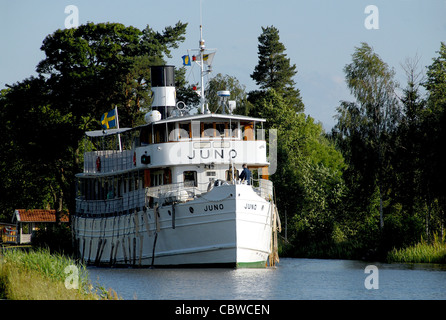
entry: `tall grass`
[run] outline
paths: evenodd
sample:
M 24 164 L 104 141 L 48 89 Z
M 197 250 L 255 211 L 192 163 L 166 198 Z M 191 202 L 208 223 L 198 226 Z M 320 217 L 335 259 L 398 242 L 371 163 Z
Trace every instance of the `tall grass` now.
M 65 281 L 67 275 L 65 272 L 65 268 L 71 265 L 76 265 L 79 271 L 79 286 L 85 286 L 88 282 L 88 274 L 85 266 L 81 264 L 77 264 L 74 260 L 69 257 L 56 253 L 50 254 L 47 249 L 38 248 L 40 249 L 27 251 L 19 250 L 6 250 L 3 257 L 4 261 L 14 264 L 16 267 L 24 270 L 35 271 L 52 280 L 59 281 Z
M 88 273 L 85 265 L 79 264 L 69 257 L 59 254 L 50 254 L 48 250 L 44 249 L 37 250 L 28 252 L 20 250 L 6 250 L 0 257 L 0 298 L 9 299 L 88 299 L 114 299 L 118 298 L 116 293 L 112 290 L 107 291 L 102 287 L 98 285 L 95 287 L 90 283 Z M 65 272 L 65 268 L 73 265 L 77 267 L 78 275 L 78 289 L 67 289 L 65 286 L 65 281 L 70 274 Z
M 387 262 L 419 263 L 446 263 L 446 244 L 443 236 L 443 240 L 436 235 L 435 234 L 432 242 L 427 242 L 422 238 L 420 242 L 413 246 L 401 249 L 394 249 L 390 251 L 387 257 Z

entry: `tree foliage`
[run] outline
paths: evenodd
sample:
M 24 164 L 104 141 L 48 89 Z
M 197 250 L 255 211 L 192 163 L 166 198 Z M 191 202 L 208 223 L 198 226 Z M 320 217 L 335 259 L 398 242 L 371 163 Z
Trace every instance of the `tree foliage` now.
M 173 27 L 166 27 L 162 33 L 155 31 L 148 26 L 143 30 L 132 27 L 127 27 L 118 23 L 89 23 L 75 28 L 59 30 L 45 38 L 41 49 L 47 56 L 37 65 L 37 72 L 46 77 L 57 93 L 56 102 L 59 108 L 67 107 L 77 116 L 91 114 L 98 115 L 112 109 L 117 105 L 120 112 L 120 120 L 123 126 L 133 126 L 138 118 L 140 108 L 150 106 L 150 66 L 164 64 L 164 56 L 170 57 L 171 49 L 177 47 L 179 42 L 184 41 L 184 35 L 187 24 L 179 22 Z
M 217 92 L 222 90 L 226 90 L 230 91 L 230 95 L 229 100 L 233 100 L 236 101 L 236 109 L 234 112 L 238 114 L 248 114 L 250 108 L 250 104 L 247 100 L 247 95 L 245 91 L 245 86 L 241 84 L 236 78 L 228 75 L 223 75 L 219 73 L 208 82 L 205 92 L 206 100 L 209 105 L 209 110 L 212 112 L 216 112 L 217 110 L 221 110 L 219 99 Z
M 258 38 L 259 43 L 258 48 L 258 63 L 251 75 L 251 77 L 262 90 L 274 89 L 277 93 L 281 94 L 288 105 L 292 107 L 296 112 L 300 112 L 304 110 L 304 106 L 301 100 L 300 91 L 295 86 L 295 82 L 293 78 L 297 73 L 295 64 L 291 65 L 290 60 L 285 53 L 286 47 L 280 42 L 279 31 L 275 26 L 262 27 L 262 33 Z M 260 92 L 253 92 L 254 98 Z
M 373 50 L 368 44 L 362 43 L 356 50 L 352 56 L 352 62 L 344 67 L 347 85 L 357 102 L 352 103 L 342 102 L 338 110 L 338 123 L 335 128 L 340 136 L 345 139 L 344 145 L 348 151 L 347 156 L 354 158 L 359 157 L 366 161 L 350 161 L 351 165 L 355 166 L 354 170 L 358 171 L 362 177 L 368 176 L 361 182 L 368 185 L 363 186 L 368 192 L 366 196 L 370 196 L 377 188 L 380 195 L 380 226 L 384 224 L 382 208 L 384 181 L 387 173 L 386 154 L 390 148 L 391 137 L 399 120 L 400 112 L 395 90 L 397 86 L 394 80 L 394 72 Z
M 343 101 L 337 110 L 337 123 L 332 133 L 348 165 L 344 177 L 348 192 L 344 201 L 345 217 L 343 229 L 352 231 L 351 239 L 364 251 L 365 248 L 373 249 L 374 253 L 383 255 L 392 248 L 412 245 L 422 237 L 429 238 L 437 232 L 443 233 L 445 219 L 445 188 L 443 183 L 445 176 L 445 168 L 441 150 L 445 142 L 444 122 L 445 90 L 446 51 L 443 43 L 440 48 L 439 55 L 427 69 L 425 82 L 423 72 L 419 70 L 417 58 L 407 61 L 403 67 L 407 76 L 407 84 L 400 99 L 395 93 L 394 71 L 377 56 L 369 45 L 362 43 L 352 56 L 352 62 L 345 67 L 347 85 L 356 99 L 355 103 Z M 425 87 L 427 95 L 423 96 L 420 92 L 420 85 Z

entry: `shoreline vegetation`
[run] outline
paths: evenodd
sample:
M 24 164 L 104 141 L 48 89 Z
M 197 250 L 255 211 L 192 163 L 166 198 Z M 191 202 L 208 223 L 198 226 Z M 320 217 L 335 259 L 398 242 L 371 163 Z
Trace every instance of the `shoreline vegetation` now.
M 445 238 L 440 239 L 435 235 L 433 241 L 429 243 L 423 239 L 418 243 L 412 246 L 399 249 L 394 249 L 388 253 L 387 258 L 387 262 L 392 263 L 392 262 L 409 263 L 427 263 L 442 264 L 446 264 L 446 245 Z
M 360 247 L 351 242 L 327 243 L 320 242 L 302 247 L 298 250 L 290 244 L 286 244 L 283 238 L 279 249 L 279 256 L 293 258 L 324 259 L 338 259 L 353 260 L 378 261 L 388 263 L 421 263 L 446 264 L 446 235 L 440 236 L 434 234 L 432 240 L 428 241 L 421 237 L 421 240 L 415 244 L 389 250 L 371 249 L 366 252 Z
M 46 249 L 31 249 L 27 251 L 21 249 L 9 248 L 0 253 L 0 299 L 15 300 L 116 300 L 121 299 L 113 289 L 106 289 L 98 284 L 93 285 L 90 281 L 85 265 L 78 263 L 71 258 L 62 254 L 52 253 Z M 73 286 L 77 283 L 77 288 Z

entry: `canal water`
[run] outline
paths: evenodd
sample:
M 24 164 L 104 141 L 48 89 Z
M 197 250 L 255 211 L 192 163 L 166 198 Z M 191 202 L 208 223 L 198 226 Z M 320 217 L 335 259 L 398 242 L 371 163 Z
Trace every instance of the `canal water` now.
M 425 264 L 391 264 L 343 260 L 295 259 L 282 258 L 278 267 L 263 269 L 150 269 L 104 268 L 88 267 L 91 283 L 98 283 L 104 287 L 114 289 L 123 299 L 152 300 L 196 300 L 201 299 L 214 300 L 295 300 L 306 299 L 317 300 L 358 299 L 362 300 L 385 299 L 397 300 L 402 299 L 446 299 L 446 266 Z

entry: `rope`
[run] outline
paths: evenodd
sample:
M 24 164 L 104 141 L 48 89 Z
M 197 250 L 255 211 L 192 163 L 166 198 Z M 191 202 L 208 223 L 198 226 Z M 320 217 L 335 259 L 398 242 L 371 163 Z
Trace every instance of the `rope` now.
M 156 244 L 157 240 L 158 232 L 160 232 L 159 217 L 158 219 L 159 208 L 158 203 L 157 203 L 154 209 L 155 219 L 155 226 L 156 224 L 155 233 L 154 241 L 153 245 L 152 254 L 151 268 L 153 268 L 154 265 L 155 255 Z

